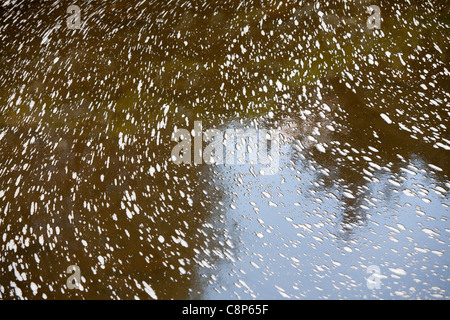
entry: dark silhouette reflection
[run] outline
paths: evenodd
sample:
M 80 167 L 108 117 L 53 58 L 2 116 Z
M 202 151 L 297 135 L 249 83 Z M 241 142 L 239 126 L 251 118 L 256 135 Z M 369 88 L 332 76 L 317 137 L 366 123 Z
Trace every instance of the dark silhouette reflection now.
M 341 226 L 344 238 L 348 240 L 354 227 L 364 222 L 366 217 L 365 210 L 361 209 L 361 205 L 368 205 L 365 201 L 372 192 L 368 186 L 373 176 L 385 173 L 392 177 L 401 176 L 401 168 L 407 168 L 408 164 L 420 161 L 428 172 L 439 184 L 444 185 L 448 180 L 449 174 L 448 167 L 450 152 L 444 149 L 433 147 L 433 143 L 426 142 L 421 139 L 411 137 L 411 133 L 402 130 L 395 124 L 389 124 L 380 116 L 381 112 L 367 106 L 364 101 L 364 94 L 360 92 L 355 93 L 346 87 L 339 78 L 324 78 L 324 99 L 317 104 L 326 103 L 331 107 L 333 112 L 329 119 L 323 120 L 316 114 L 312 116 L 314 124 L 335 122 L 341 124 L 343 129 L 335 131 L 321 130 L 322 135 L 321 139 L 331 146 L 327 153 L 319 152 L 316 148 L 310 147 L 300 151 L 295 150 L 291 158 L 297 161 L 303 161 L 297 154 L 302 153 L 304 159 L 329 170 L 329 175 L 318 174 L 316 178 L 321 183 L 317 190 L 331 190 L 336 193 L 342 204 Z M 283 114 L 297 124 L 292 127 L 304 129 L 293 134 L 294 139 L 308 143 L 306 137 L 312 134 L 313 130 L 305 121 L 290 114 Z M 419 117 L 421 113 L 420 107 L 409 112 L 411 117 Z M 386 198 L 393 187 L 386 186 Z M 347 153 L 339 153 L 336 149 L 347 149 Z M 374 167 L 370 166 L 367 157 L 375 163 Z M 440 106 L 434 108 L 435 113 L 441 112 Z M 428 163 L 440 168 L 429 167 Z M 347 190 L 350 196 L 343 194 Z M 428 112 L 433 111 L 430 106 Z

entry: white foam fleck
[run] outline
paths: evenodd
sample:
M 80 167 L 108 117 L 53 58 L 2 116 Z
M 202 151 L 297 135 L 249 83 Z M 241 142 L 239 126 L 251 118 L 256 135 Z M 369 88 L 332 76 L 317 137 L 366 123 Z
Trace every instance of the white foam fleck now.
M 33 282 L 31 282 L 30 285 L 31 290 L 33 291 L 33 295 L 36 295 L 37 293 L 38 288 L 36 284 Z
M 326 151 L 326 150 L 323 144 L 319 143 L 315 145 L 317 146 L 316 147 L 320 152 L 325 153 Z
M 389 269 L 391 272 L 401 276 L 403 276 L 407 274 L 406 271 L 402 270 L 404 269 L 398 268 L 389 268 Z
M 144 281 L 143 280 L 144 289 L 149 296 L 153 299 L 157 300 L 158 299 L 156 294 L 152 288 Z
M 386 114 L 382 113 L 380 115 L 383 119 L 383 120 L 389 124 L 392 124 L 392 121 Z

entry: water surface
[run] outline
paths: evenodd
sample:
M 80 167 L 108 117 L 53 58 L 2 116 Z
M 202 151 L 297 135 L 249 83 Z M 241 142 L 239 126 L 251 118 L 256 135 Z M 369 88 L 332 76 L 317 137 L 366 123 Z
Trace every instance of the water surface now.
M 394 1 L 329 3 L 325 1 L 85 1 L 81 4 L 81 29 L 68 29 L 67 22 L 69 1 L 7 1 L 0 6 L 0 297 L 6 299 L 449 299 L 449 133 L 449 8 L 440 1 Z M 260 164 L 176 164 L 171 160 L 172 135 L 177 128 L 193 129 L 195 121 L 202 121 L 203 129 L 258 128 L 280 129 L 279 165 L 272 175 L 259 174 Z M 367 5 L 378 4 L 382 17 L 380 29 L 367 29 Z M 67 267 L 77 265 L 81 272 L 81 289 L 69 289 Z M 375 278 L 368 270 L 379 270 Z

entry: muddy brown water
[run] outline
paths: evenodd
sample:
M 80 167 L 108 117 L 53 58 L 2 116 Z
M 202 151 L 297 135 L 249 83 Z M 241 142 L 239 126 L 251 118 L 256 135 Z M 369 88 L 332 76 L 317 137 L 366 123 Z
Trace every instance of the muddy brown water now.
M 360 1 L 345 4 L 320 1 L 85 1 L 80 4 L 80 29 L 67 28 L 69 1 L 7 1 L 0 4 L 0 299 L 374 299 L 449 299 L 449 147 L 449 9 L 440 1 L 401 3 L 394 1 Z M 173 131 L 180 128 L 193 130 L 195 121 L 202 121 L 203 130 L 235 128 L 280 129 L 279 157 L 274 174 L 260 175 L 261 164 L 175 164 L 171 157 Z M 382 17 L 380 29 L 367 29 L 368 5 L 378 5 Z M 80 267 L 81 287 L 68 288 L 69 266 Z

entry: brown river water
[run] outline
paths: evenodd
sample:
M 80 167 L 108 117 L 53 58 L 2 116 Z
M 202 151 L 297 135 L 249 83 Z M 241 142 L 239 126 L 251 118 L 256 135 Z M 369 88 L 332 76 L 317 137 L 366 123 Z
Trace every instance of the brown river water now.
M 259 0 L 163 1 L 113 0 L 109 1 L 1 0 L 0 13 L 0 299 L 450 299 L 450 204 L 449 63 L 450 13 L 445 1 L 321 1 Z M 267 144 L 270 164 L 250 161 L 209 163 L 196 155 L 206 155 L 205 131 L 214 129 L 221 134 L 236 129 L 275 133 Z M 175 134 L 181 128 L 190 139 L 186 145 L 190 161 L 174 162 Z M 261 146 L 250 136 L 226 149 L 249 158 Z M 76 4 L 80 11 L 67 9 Z

